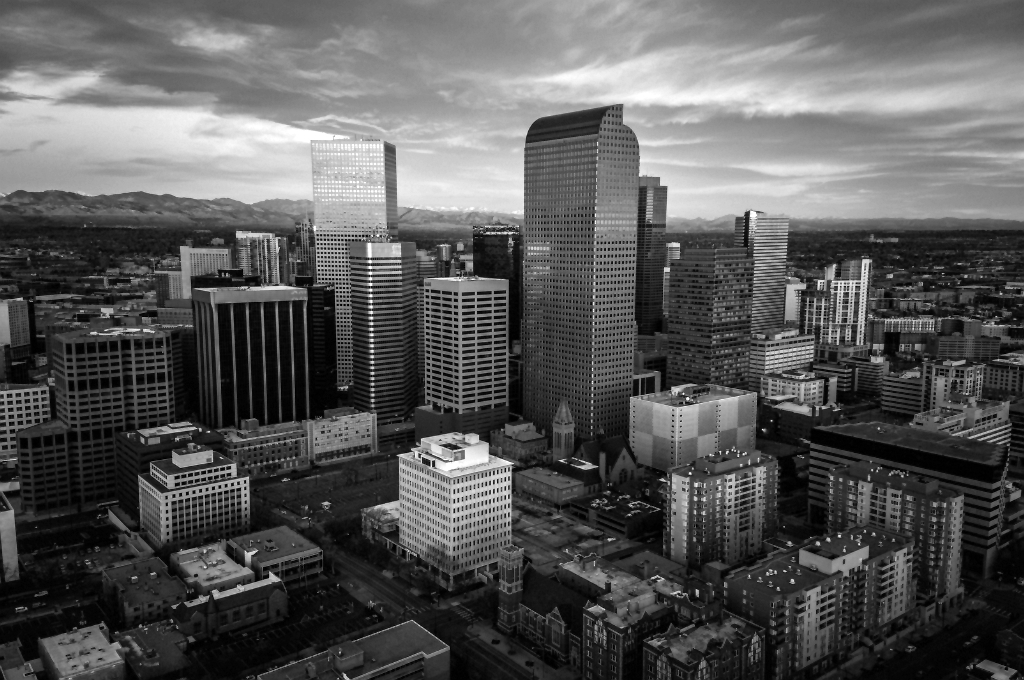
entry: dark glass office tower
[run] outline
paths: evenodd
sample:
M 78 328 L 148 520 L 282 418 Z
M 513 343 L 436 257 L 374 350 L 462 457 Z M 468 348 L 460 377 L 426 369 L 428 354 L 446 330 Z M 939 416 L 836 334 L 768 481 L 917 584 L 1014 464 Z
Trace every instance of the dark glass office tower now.
M 262 425 L 307 419 L 310 413 L 309 376 L 310 370 L 307 346 L 307 291 L 302 288 L 283 286 L 200 289 L 193 290 L 193 297 L 200 382 L 200 413 L 202 422 L 215 428 L 240 427 L 242 420 L 256 418 Z
M 635 338 L 635 302 L 639 153 L 637 140 L 631 129 L 624 125 L 621 104 L 542 118 L 533 123 L 526 137 L 524 160 L 525 169 L 524 286 L 523 301 L 524 417 L 547 429 L 564 399 L 575 418 L 578 435 L 595 436 L 600 429 L 611 437 L 627 431 Z
M 315 285 L 312 276 L 296 276 L 296 286 L 305 288 L 308 296 L 307 324 L 308 353 L 310 364 L 310 388 L 311 412 L 314 417 L 322 417 L 325 410 L 337 408 L 337 382 L 335 304 L 335 295 L 333 286 Z
M 664 268 L 667 255 L 665 243 L 667 187 L 661 186 L 659 177 L 641 176 L 639 180 L 638 208 L 635 316 L 639 335 L 652 335 L 662 330 L 664 275 Z
M 754 262 L 746 248 L 720 248 L 716 249 L 686 249 L 679 260 L 671 261 L 668 321 L 668 386 L 691 383 L 746 388 L 750 340 L 750 319 Z
M 751 312 L 751 332 L 761 333 L 782 328 L 785 324 L 786 265 L 788 246 L 789 217 L 772 216 L 760 211 L 751 210 L 735 220 L 734 247 L 747 248 L 754 261 L 753 288 Z
M 505 279 L 509 281 L 509 342 L 521 340 L 522 297 L 522 244 L 521 227 L 517 225 L 485 225 L 473 227 L 473 273 L 481 277 Z

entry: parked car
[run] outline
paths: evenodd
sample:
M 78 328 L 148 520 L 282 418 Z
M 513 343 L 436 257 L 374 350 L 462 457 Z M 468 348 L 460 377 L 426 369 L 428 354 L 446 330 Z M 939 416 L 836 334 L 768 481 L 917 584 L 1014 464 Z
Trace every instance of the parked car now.
M 47 590 L 42 590 L 44 591 L 40 591 L 33 596 L 36 597 L 43 597 L 49 594 Z
M 28 608 L 24 606 L 19 606 L 14 609 L 15 613 L 24 613 L 28 611 Z
M 912 653 L 917 650 L 916 646 L 912 645 L 907 645 L 906 649 L 904 650 L 908 653 Z

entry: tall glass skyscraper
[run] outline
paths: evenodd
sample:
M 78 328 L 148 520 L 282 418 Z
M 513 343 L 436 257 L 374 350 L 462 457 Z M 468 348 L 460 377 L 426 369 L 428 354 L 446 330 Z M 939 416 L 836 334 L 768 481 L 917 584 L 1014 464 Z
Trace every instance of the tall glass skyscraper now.
M 352 242 L 397 237 L 397 187 L 395 147 L 390 143 L 368 138 L 311 141 L 315 239 L 316 283 L 335 286 L 336 300 L 338 384 L 344 386 L 352 383 L 352 319 L 349 246 Z
M 754 261 L 753 294 L 751 309 L 751 333 L 760 333 L 783 328 L 785 324 L 786 264 L 788 248 L 789 217 L 770 216 L 761 211 L 749 210 L 743 216 L 735 218 L 734 247 L 749 249 Z
M 638 334 L 651 335 L 662 330 L 664 270 L 667 255 L 665 241 L 667 194 L 667 187 L 661 186 L 659 177 L 641 176 L 639 181 L 637 237 L 636 292 L 635 312 Z
M 537 119 L 528 132 L 525 145 L 524 308 L 523 339 L 524 367 L 524 416 L 544 428 L 549 426 L 562 399 L 566 401 L 575 419 L 578 435 L 593 436 L 601 429 L 608 435 L 624 434 L 627 428 L 635 336 L 635 302 L 639 152 L 637 139 L 631 129 L 623 124 L 623 106 L 614 105 Z
M 473 225 L 473 274 L 482 277 L 507 279 L 509 295 L 508 333 L 510 342 L 521 340 L 522 294 L 522 238 L 520 225 Z

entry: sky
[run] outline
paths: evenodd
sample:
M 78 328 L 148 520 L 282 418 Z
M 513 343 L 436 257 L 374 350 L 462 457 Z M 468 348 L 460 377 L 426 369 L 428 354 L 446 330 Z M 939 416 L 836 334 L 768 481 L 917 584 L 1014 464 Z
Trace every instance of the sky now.
M 799 217 L 994 217 L 1020 219 L 1024 208 L 1024 7 L 1020 0 L 876 0 L 668 1 L 616 0 L 232 0 L 30 0 L 0 1 L 0 191 L 60 189 L 90 194 L 143 191 L 201 198 L 227 197 L 245 201 L 311 198 L 310 140 L 357 133 L 381 137 L 397 145 L 399 205 L 522 211 L 523 140 L 532 121 L 542 116 L 620 102 L 641 144 L 641 173 L 658 176 L 669 186 L 669 215 L 710 219 L 752 208 Z

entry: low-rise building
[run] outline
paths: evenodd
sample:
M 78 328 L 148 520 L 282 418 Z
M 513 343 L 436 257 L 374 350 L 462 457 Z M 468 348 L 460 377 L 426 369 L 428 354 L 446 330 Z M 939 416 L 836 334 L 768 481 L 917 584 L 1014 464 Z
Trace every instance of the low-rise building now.
M 376 542 L 381 542 L 382 538 L 386 536 L 391 537 L 396 543 L 400 516 L 400 500 L 361 509 L 362 527 L 363 536 L 369 540 Z
M 39 639 L 39 657 L 46 671 L 48 680 L 122 680 L 125 676 L 125 665 L 120 644 L 111 640 L 109 631 L 105 624 L 101 623 L 96 625 L 83 628 L 51 637 Z
M 253 570 L 245 566 L 239 564 L 228 555 L 226 542 L 222 540 L 217 542 L 176 552 L 170 556 L 170 566 L 189 588 L 190 594 L 206 595 L 215 590 L 225 590 L 243 584 L 252 583 L 255 579 Z
M 524 421 L 517 421 L 503 425 L 503 429 L 495 430 L 490 433 L 490 453 L 495 456 L 500 457 L 520 465 L 525 465 L 537 461 L 550 462 L 550 444 L 547 436 L 543 433 L 537 431 L 535 426 L 532 422 Z
M 974 397 L 968 397 L 947 402 L 942 406 L 916 414 L 910 426 L 914 428 L 997 444 L 1001 446 L 1008 446 L 1011 440 L 1010 403 L 1005 401 L 980 400 Z
M 843 411 L 837 403 L 823 406 L 815 406 L 797 403 L 792 397 L 778 397 L 762 400 L 759 406 L 758 422 L 759 428 L 767 438 L 796 443 L 802 443 L 809 440 L 811 432 L 815 427 L 837 424 Z
M 788 396 L 794 396 L 798 402 L 818 406 L 835 402 L 837 395 L 837 379 L 833 377 L 818 377 L 814 372 L 790 370 L 779 373 L 771 373 L 763 375 L 761 379 L 760 394 L 765 397 Z
M 818 377 L 835 380 L 835 384 L 836 396 L 844 398 L 854 392 L 854 378 L 855 370 L 854 366 L 847 362 L 839 363 L 823 362 L 817 361 L 812 364 L 812 372 Z
M 378 450 L 377 421 L 375 413 L 364 413 L 350 406 L 325 410 L 323 417 L 303 421 L 306 430 L 308 454 L 311 463 L 317 465 L 329 465 L 376 454 Z
M 283 474 L 310 468 L 310 461 L 306 428 L 302 422 L 288 422 L 261 426 L 257 419 L 246 419 L 241 421 L 239 428 L 226 428 L 219 430 L 224 437 L 224 454 L 237 464 L 241 473 L 256 477 L 275 474 Z
M 147 559 L 131 562 L 125 565 L 112 567 L 104 570 L 101 575 L 103 595 L 109 609 L 116 614 L 119 626 L 132 627 L 169 618 L 172 607 L 186 600 L 189 588 L 178 578 L 170 574 L 164 563 L 156 557 Z
M 764 628 L 734 615 L 726 614 L 721 621 L 682 624 L 678 627 L 670 626 L 666 632 L 646 639 L 643 644 L 643 680 L 661 680 L 669 678 L 712 680 L 762 680 L 764 676 Z
M 660 532 L 663 514 L 662 509 L 626 495 L 621 495 L 606 491 L 595 495 L 571 500 L 568 507 L 568 514 L 594 527 L 619 538 L 634 539 L 652 536 Z
M 513 486 L 516 493 L 526 497 L 562 509 L 570 500 L 599 491 L 600 482 L 598 477 L 597 488 L 587 487 L 582 480 L 555 470 L 551 468 L 535 467 L 516 472 L 513 476 Z M 593 468 L 594 476 L 597 477 L 597 467 L 587 463 L 585 464 Z
M 284 584 L 272 573 L 268 578 L 222 591 L 215 590 L 179 604 L 172 608 L 172 618 L 182 633 L 198 640 L 257 627 L 263 627 L 283 621 L 288 616 L 288 597 Z
M 286 584 L 306 582 L 317 577 L 323 570 L 323 552 L 320 547 L 287 526 L 279 526 L 232 538 L 227 543 L 227 548 L 234 560 L 247 568 L 251 568 L 257 579 L 266 579 L 272 574 Z
M 174 624 L 170 619 L 127 630 L 114 634 L 114 640 L 121 645 L 129 677 L 133 680 L 175 680 L 185 676 L 191 664 L 187 655 L 187 638 Z

